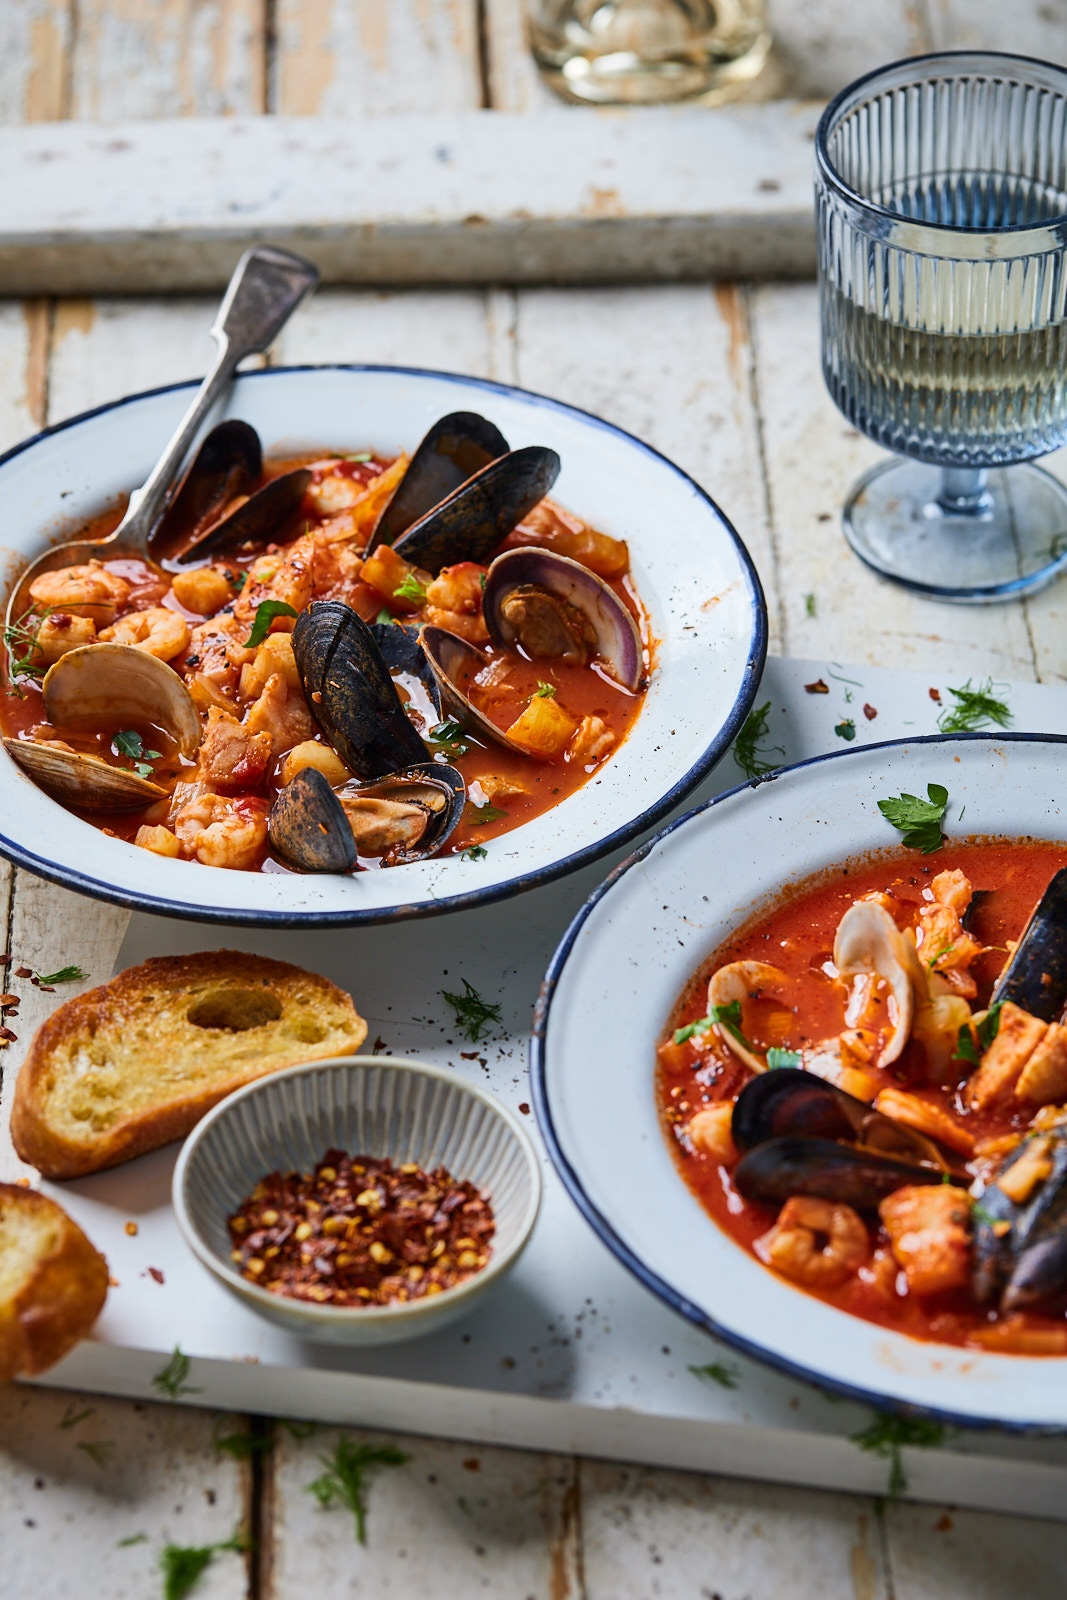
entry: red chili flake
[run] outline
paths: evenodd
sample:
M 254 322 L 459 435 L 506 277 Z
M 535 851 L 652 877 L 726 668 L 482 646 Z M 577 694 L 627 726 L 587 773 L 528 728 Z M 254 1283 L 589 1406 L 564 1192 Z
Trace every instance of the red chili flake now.
M 877 717 L 877 709 L 868 703 L 864 703 L 863 712 L 867 720 L 872 721 Z
M 461 1461 L 462 1468 L 471 1472 L 476 1472 L 480 1470 L 481 1463 L 479 1458 L 467 1458 Z
M 0 1026 L 0 1038 L 9 1043 L 17 1041 L 17 1035 L 9 1028 L 5 1026 Z
M 42 984 L 37 980 L 37 986 L 41 992 L 49 992 L 47 993 L 55 992 L 54 986 Z
M 460 1054 L 461 1059 L 468 1060 L 476 1060 L 480 1057 L 478 1051 L 466 1052 L 461 1051 Z
M 809 694 L 829 694 L 829 687 L 822 678 L 820 678 L 811 683 L 804 685 L 805 691 Z
M 523 1102 L 518 1105 L 519 1114 L 530 1115 L 530 1107 L 528 1103 Z
M 20 996 L 10 993 L 0 993 L 0 1008 L 7 1010 L 17 1008 L 20 1003 Z
M 32 969 L 24 966 L 21 966 L 15 969 L 14 975 L 19 978 L 32 978 L 33 974 Z
M 928 691 L 930 699 L 936 703 L 941 703 L 941 696 L 940 692 L 937 688 L 931 687 Z
M 0 953 L 0 966 L 8 966 L 13 958 L 9 952 Z
M 164 1285 L 164 1274 L 162 1270 L 155 1267 L 148 1266 L 147 1273 L 157 1284 Z

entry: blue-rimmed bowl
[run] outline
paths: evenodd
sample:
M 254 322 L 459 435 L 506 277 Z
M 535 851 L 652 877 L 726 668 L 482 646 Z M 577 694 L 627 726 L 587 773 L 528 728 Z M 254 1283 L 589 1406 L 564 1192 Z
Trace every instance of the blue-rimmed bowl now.
M 442 1069 L 406 1057 L 354 1056 L 296 1066 L 262 1078 L 229 1096 L 202 1119 L 181 1149 L 173 1178 L 172 1201 L 180 1232 L 199 1260 L 227 1290 L 268 1320 L 301 1337 L 324 1343 L 365 1346 L 404 1340 L 434 1331 L 468 1312 L 515 1263 L 531 1235 L 542 1193 L 538 1159 L 530 1140 L 515 1118 L 490 1094 Z M 418 1165 L 428 1171 L 442 1165 L 458 1180 L 470 1180 L 492 1203 L 496 1229 L 487 1266 L 463 1283 L 431 1297 L 385 1306 L 339 1307 L 296 1300 L 260 1289 L 234 1269 L 227 1223 L 260 1180 L 273 1171 L 311 1171 L 330 1148 Z
M 466 861 L 457 856 L 347 877 L 234 872 L 161 857 L 103 834 L 47 797 L 6 754 L 0 751 L 0 855 L 75 890 L 135 908 L 203 920 L 264 925 L 352 924 L 434 913 L 494 901 L 559 877 L 619 845 L 665 816 L 719 760 L 750 709 L 766 651 L 766 609 L 758 578 L 743 544 L 712 499 L 682 471 L 639 440 L 589 414 L 516 388 L 444 373 L 390 367 L 275 368 L 240 376 L 225 409 L 256 427 L 269 454 L 370 447 L 389 455 L 412 449 L 435 418 L 458 409 L 479 411 L 497 423 L 514 448 L 536 442 L 556 449 L 564 465 L 554 492 L 561 502 L 606 532 L 629 541 L 634 579 L 651 617 L 656 671 L 639 719 L 623 745 L 584 787 L 547 813 L 492 844 L 485 859 Z M 10 582 L 33 556 L 143 481 L 188 402 L 189 384 L 131 397 L 49 429 L 0 458 L 0 573 Z
M 896 846 L 897 837 L 878 811 L 877 800 L 943 783 L 949 794 L 947 834 L 1067 841 L 1066 740 L 1055 736 L 975 734 L 900 741 L 834 753 L 726 793 L 667 827 L 619 867 L 581 909 L 553 957 L 539 1003 L 531 1054 L 532 1098 L 553 1162 L 585 1218 L 623 1264 L 668 1305 L 700 1327 L 791 1374 L 874 1404 L 922 1411 L 948 1422 L 1037 1432 L 1067 1429 L 1067 1359 L 994 1353 L 911 1338 L 845 1312 L 789 1284 L 718 1228 L 683 1180 L 661 1129 L 655 1095 L 655 1048 L 688 981 L 732 933 L 793 883 Z M 610 1138 L 604 1137 L 604 1106 L 611 1106 Z

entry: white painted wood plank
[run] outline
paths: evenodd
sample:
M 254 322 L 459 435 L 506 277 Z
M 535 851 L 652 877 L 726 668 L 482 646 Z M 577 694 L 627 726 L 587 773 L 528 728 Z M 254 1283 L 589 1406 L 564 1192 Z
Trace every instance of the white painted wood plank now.
M 485 0 L 489 103 L 495 109 L 519 113 L 537 113 L 560 107 L 560 100 L 542 79 L 529 51 L 526 24 L 526 0 Z
M 4 1389 L 0 1417 L 0 1527 L 4 1531 L 0 1593 L 12 1600 L 67 1600 L 79 1593 L 119 1600 L 137 1600 L 163 1592 L 158 1563 L 163 1544 L 202 1545 L 227 1540 L 246 1523 L 244 1468 L 213 1449 L 208 1416 L 182 1409 L 10 1386 Z M 218 1554 L 196 1589 L 197 1600 L 243 1600 L 247 1592 L 245 1558 L 236 1552 Z
M 575 1539 L 577 1530 L 574 1465 L 568 1458 L 352 1430 L 343 1435 L 356 1442 L 394 1445 L 410 1457 L 403 1465 L 380 1467 L 369 1477 L 366 1498 L 366 1545 L 357 1544 L 352 1515 L 342 1508 L 323 1511 L 306 1487 L 324 1471 L 321 1457 L 335 1451 L 341 1432 L 323 1428 L 299 1442 L 281 1425 L 275 1429 L 270 1502 L 273 1539 L 271 1574 L 261 1600 L 284 1600 L 306 1591 L 332 1596 L 388 1594 L 392 1600 L 468 1600 L 475 1595 L 497 1600 L 578 1600 Z
M 873 1503 L 857 1497 L 745 1483 L 730 1479 L 583 1461 L 580 1467 L 584 1600 L 651 1600 L 655 1597 L 693 1596 L 711 1600 L 733 1600 L 739 1596 L 801 1600 L 890 1600 Z
M 44 122 L 60 119 L 67 114 L 67 81 L 68 55 L 71 39 L 71 7 L 68 0 L 6 0 L 0 8 L 0 123 Z
M 262 0 L 79 0 L 72 58 L 70 115 L 75 121 L 113 122 L 119 119 L 247 114 L 266 110 L 265 6 Z
M 851 428 L 831 402 L 820 377 L 817 291 L 812 285 L 753 290 L 753 320 L 759 397 L 781 600 L 781 648 L 784 654 L 886 664 L 957 674 L 951 681 L 963 682 L 968 676 L 1031 679 L 1036 673 L 1025 608 L 1018 606 L 960 607 L 929 602 L 874 576 L 849 552 L 840 527 L 841 507 L 855 478 L 885 454 Z M 814 617 L 808 611 L 806 596 L 813 595 Z
M 748 546 L 773 603 L 775 596 L 775 574 L 765 514 L 756 417 L 750 390 L 751 349 L 744 298 L 730 285 L 647 289 L 525 290 L 518 295 L 516 380 L 528 388 L 543 391 L 602 415 L 660 449 L 696 478 L 729 517 Z M 654 522 L 657 509 L 650 505 L 647 515 Z M 771 603 L 772 624 L 778 609 Z
M 216 349 L 208 334 L 217 301 L 210 297 L 160 301 L 66 299 L 57 304 L 53 321 L 48 416 L 51 423 L 132 392 L 203 375 Z
M 0 130 L 0 164 L 8 176 L 0 228 L 0 278 L 12 292 L 65 293 L 219 287 L 226 281 L 239 248 L 264 236 L 313 256 L 328 280 L 380 284 L 629 280 L 812 272 L 814 259 L 810 139 L 816 108 L 784 102 L 720 110 L 652 109 L 636 112 L 552 111 L 537 119 L 487 112 L 367 118 L 362 121 L 272 117 L 119 123 L 105 130 L 64 123 Z
M 1067 9 L 1056 0 L 1017 0 L 1009 6 L 1001 0 L 926 0 L 932 49 L 988 49 L 1028 55 L 1063 64 L 1067 62 Z
M 270 110 L 287 115 L 349 118 L 412 111 L 459 111 L 479 108 L 482 100 L 478 53 L 477 0 L 321 0 L 278 0 L 274 15 L 275 40 Z
M 34 430 L 43 420 L 43 412 L 35 417 L 33 404 L 35 392 L 38 405 L 43 405 L 45 372 L 44 325 L 37 309 L 18 301 L 0 300 L 0 452 L 8 449 Z
M 991 1513 L 978 1514 L 953 1507 L 939 1508 L 898 1504 L 885 1509 L 893 1600 L 1017 1600 L 1023 1596 L 1055 1598 L 1067 1591 L 1067 1536 L 1062 1524 L 1027 1519 L 1023 1521 Z
M 484 292 L 476 290 L 408 291 L 397 292 L 326 289 L 318 291 L 302 308 L 277 341 L 273 357 L 275 365 L 308 362 L 340 362 L 400 364 L 488 375 L 490 370 L 490 342 L 487 328 Z
M 765 0 L 774 42 L 768 76 L 773 74 L 775 94 L 807 99 L 828 99 L 853 80 L 886 63 L 930 48 L 923 7 L 908 0 L 878 0 L 877 5 L 858 5 L 852 0 Z

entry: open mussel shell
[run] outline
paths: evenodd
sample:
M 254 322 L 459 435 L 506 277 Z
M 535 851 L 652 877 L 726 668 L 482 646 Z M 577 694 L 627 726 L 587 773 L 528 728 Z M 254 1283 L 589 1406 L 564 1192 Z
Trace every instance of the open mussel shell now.
M 391 676 L 400 677 L 401 685 L 407 680 L 417 679 L 424 689 L 438 721 L 441 716 L 441 698 L 439 685 L 425 653 L 419 643 L 418 630 L 410 628 L 399 622 L 369 624 L 371 632 Z
M 467 796 L 465 782 L 458 770 L 446 763 L 427 760 L 404 771 L 394 773 L 369 783 L 347 785 L 337 793 L 342 808 L 346 802 L 380 801 L 406 808 L 414 808 L 425 813 L 425 829 L 411 845 L 402 842 L 391 844 L 379 852 L 389 866 L 398 866 L 425 860 L 439 852 L 460 822 Z
M 299 615 L 291 637 L 309 708 L 330 745 L 359 780 L 368 781 L 426 762 L 427 750 L 407 715 L 371 629 L 352 608 L 337 600 L 314 603 Z
M 1058 1021 L 1067 1000 L 1067 867 L 1054 875 L 1041 897 L 993 991 L 991 1002 L 1012 1001 L 1032 1015 L 1048 1022 Z
M 984 1305 L 997 1298 L 1003 1313 L 1060 1306 L 1067 1301 L 1067 1126 L 1060 1125 L 1038 1136 L 1048 1140 L 1051 1169 L 1021 1205 L 1008 1197 L 995 1180 L 986 1186 L 973 1210 L 974 1230 L 974 1268 L 973 1287 L 976 1299 Z M 1002 1161 L 996 1177 L 1001 1177 L 1028 1154 L 1026 1141 Z
M 593 657 L 600 658 L 620 685 L 634 692 L 640 684 L 643 668 L 641 638 L 631 613 L 609 585 L 580 563 L 550 550 L 523 548 L 502 553 L 490 564 L 483 597 L 483 613 L 490 638 L 497 648 L 519 650 L 534 659 L 571 659 L 583 665 Z
M 813 1196 L 848 1205 L 858 1210 L 873 1210 L 892 1193 L 907 1185 L 940 1185 L 944 1175 L 938 1169 L 889 1158 L 876 1152 L 823 1138 L 789 1137 L 774 1138 L 747 1150 L 732 1173 L 732 1184 L 745 1199 L 771 1206 L 779 1206 L 793 1196 Z
M 298 772 L 277 795 L 268 819 L 268 833 L 271 846 L 286 862 L 302 871 L 312 873 L 347 873 L 356 865 L 357 855 L 355 841 L 343 808 L 324 775 L 317 768 L 307 767 Z
M 927 1165 L 934 1171 L 934 1181 L 939 1181 L 942 1173 L 951 1173 L 965 1183 L 970 1180 L 958 1156 L 928 1136 L 873 1109 L 870 1105 L 813 1073 L 794 1068 L 782 1068 L 757 1075 L 744 1086 L 735 1103 L 730 1132 L 738 1149 L 746 1151 L 781 1137 L 843 1141 L 870 1153 L 909 1163 Z
M 273 539 L 298 510 L 312 478 L 312 473 L 307 469 L 296 469 L 273 478 L 229 515 L 196 537 L 174 559 L 179 566 L 203 559 L 215 552 L 234 549 L 247 541 L 259 543 Z
M 560 459 L 554 451 L 540 446 L 527 446 L 493 460 L 410 527 L 395 541 L 394 550 L 409 563 L 437 575 L 444 567 L 467 561 L 484 563 L 504 539 L 548 493 L 560 472 Z
M 489 664 L 487 658 L 476 646 L 447 630 L 428 624 L 421 628 L 419 638 L 439 690 L 442 710 L 478 737 L 528 755 L 471 703 L 461 685 L 468 684 Z
M 508 452 L 508 443 L 496 426 L 475 412 L 454 412 L 441 418 L 429 429 L 413 455 L 404 476 L 379 519 L 367 548 L 367 554 L 381 543 L 393 544 L 406 530 L 492 461 Z
M 215 525 L 228 504 L 238 496 L 249 492 L 262 474 L 262 448 L 256 429 L 237 419 L 230 419 L 219 424 L 205 436 L 176 494 L 152 538 L 153 553 L 160 557 L 173 559 L 178 551 L 196 542 L 196 537 Z

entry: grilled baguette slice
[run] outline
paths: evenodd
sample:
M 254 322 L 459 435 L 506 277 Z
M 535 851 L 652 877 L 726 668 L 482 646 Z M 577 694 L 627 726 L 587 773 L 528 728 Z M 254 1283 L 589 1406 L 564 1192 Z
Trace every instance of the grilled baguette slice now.
M 107 1262 L 58 1204 L 36 1191 L 0 1182 L 0 1384 L 22 1375 L 34 1375 L 53 1365 L 90 1331 L 103 1305 L 108 1287 Z
M 12 1106 L 11 1133 L 18 1154 L 50 1178 L 72 1178 L 110 1167 L 184 1137 L 210 1108 L 238 1087 L 284 1066 L 356 1052 L 368 1032 L 349 996 L 328 980 L 286 963 L 226 950 L 152 959 L 60 1007 L 37 1031 L 16 1083 Z

